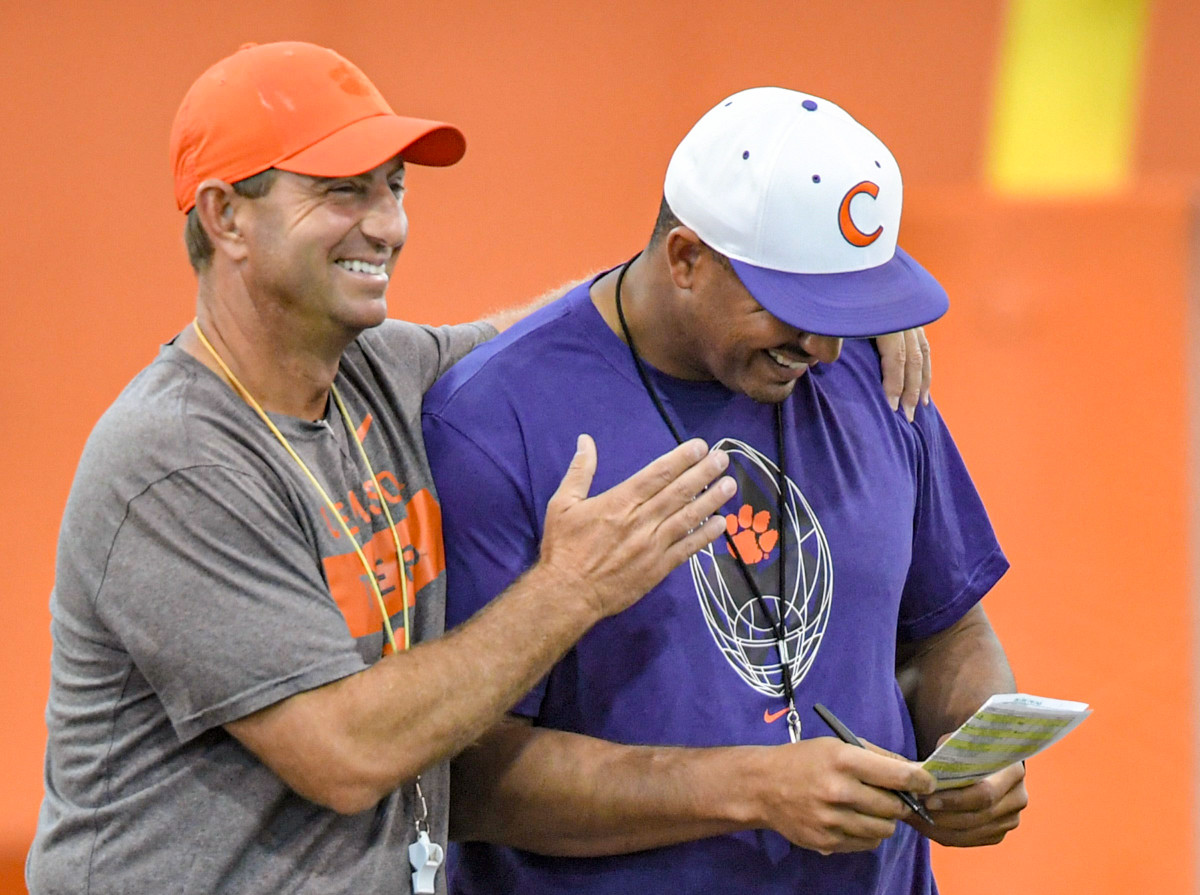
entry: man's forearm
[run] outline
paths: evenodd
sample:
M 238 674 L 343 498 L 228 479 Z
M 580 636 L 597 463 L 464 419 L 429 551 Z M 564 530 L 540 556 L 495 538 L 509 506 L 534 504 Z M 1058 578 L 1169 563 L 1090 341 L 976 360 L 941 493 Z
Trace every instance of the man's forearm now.
M 302 795 L 345 813 L 367 809 L 398 785 L 460 750 L 490 727 L 597 620 L 582 600 L 559 599 L 560 581 L 552 574 L 536 566 L 490 606 L 444 637 L 388 657 L 360 673 L 303 693 L 228 727 Z M 293 744 L 288 751 L 270 748 L 279 741 Z
M 1004 651 L 981 606 L 977 604 L 957 623 L 946 631 L 908 649 L 896 671 L 913 720 L 920 755 L 927 755 L 936 747 L 939 737 L 957 728 L 991 695 L 1015 690 L 1015 681 Z
M 947 631 L 906 649 L 897 671 L 914 723 L 920 755 L 929 755 L 941 737 L 959 727 L 991 694 L 1014 691 L 1016 685 L 1003 650 L 981 607 L 977 605 Z M 925 802 L 936 823 L 930 826 L 914 817 L 907 821 L 932 840 L 946 846 L 965 847 L 988 845 L 1002 841 L 1017 825 L 1028 800 L 1022 764 L 1015 764 L 997 771 L 985 779 L 964 788 L 941 791 Z
M 482 322 L 488 323 L 501 332 L 515 324 L 533 312 L 558 299 L 580 284 L 595 275 L 590 273 L 588 276 L 575 280 L 547 291 L 529 302 L 520 306 L 501 310 L 482 318 Z
M 621 745 L 576 734 L 533 727 L 519 720 L 507 719 L 455 759 L 452 775 L 451 839 L 489 841 L 549 855 L 578 857 L 629 853 L 756 826 L 749 793 L 755 789 L 756 747 L 696 749 Z
M 729 476 L 713 481 L 728 465 L 728 456 L 694 439 L 662 456 L 624 482 L 594 497 L 587 497 L 598 457 L 590 437 L 580 436 L 578 452 L 548 505 L 539 561 L 491 605 L 445 637 L 382 660 L 367 669 L 324 686 L 294 695 L 225 727 L 298 793 L 341 812 L 364 811 L 402 782 L 463 747 L 490 726 L 598 619 L 621 611 L 658 583 L 670 570 L 717 538 L 725 525 L 714 513 L 732 494 L 736 485 Z
M 705 748 L 623 745 L 568 732 L 536 728 L 512 718 L 497 726 L 455 760 L 452 776 L 451 837 L 517 847 L 542 854 L 574 857 L 623 854 L 745 829 L 773 829 L 797 845 L 826 853 L 873 849 L 894 832 L 895 822 L 908 812 L 901 800 L 886 790 L 932 791 L 933 779 L 913 763 L 823 737 L 775 746 L 736 746 Z

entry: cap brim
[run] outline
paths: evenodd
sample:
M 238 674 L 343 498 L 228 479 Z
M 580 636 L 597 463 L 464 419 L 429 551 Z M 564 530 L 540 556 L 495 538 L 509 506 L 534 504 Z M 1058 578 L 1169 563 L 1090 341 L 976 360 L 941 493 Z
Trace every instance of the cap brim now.
M 884 264 L 861 271 L 823 274 L 798 274 L 762 268 L 731 258 L 730 262 L 742 283 L 756 300 L 775 317 L 805 332 L 836 337 L 864 337 L 899 331 L 931 323 L 948 311 L 949 297 L 939 282 L 902 249 L 897 248 L 894 257 Z
M 459 161 L 465 153 L 465 138 L 457 128 L 442 122 L 384 114 L 361 119 L 346 126 L 290 157 L 276 161 L 272 166 L 289 172 L 322 177 L 354 176 L 370 170 L 399 154 L 408 163 L 431 166 L 449 166 Z

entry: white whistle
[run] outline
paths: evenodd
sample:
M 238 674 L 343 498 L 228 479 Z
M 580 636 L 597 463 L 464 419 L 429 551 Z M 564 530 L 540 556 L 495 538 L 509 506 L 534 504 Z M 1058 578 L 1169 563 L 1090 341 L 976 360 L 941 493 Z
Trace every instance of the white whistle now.
M 800 717 L 794 706 L 789 709 L 786 720 L 791 743 L 797 743 L 801 738 L 801 722 Z
M 440 845 L 431 841 L 427 831 L 422 830 L 418 834 L 417 839 L 408 849 L 410 863 L 413 869 L 412 884 L 414 895 L 433 895 L 435 891 L 434 881 L 437 872 L 444 858 L 444 850 Z

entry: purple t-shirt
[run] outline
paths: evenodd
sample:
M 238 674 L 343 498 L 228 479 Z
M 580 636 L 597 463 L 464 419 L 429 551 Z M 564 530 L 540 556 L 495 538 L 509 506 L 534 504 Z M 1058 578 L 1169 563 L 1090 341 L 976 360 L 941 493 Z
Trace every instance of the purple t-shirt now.
M 805 738 L 832 734 L 811 709 L 819 701 L 834 710 L 858 735 L 897 753 L 916 757 L 912 724 L 895 678 L 896 643 L 927 637 L 953 624 L 986 593 L 1007 568 L 982 504 L 936 409 L 920 408 L 915 426 L 888 409 L 872 344 L 850 341 L 838 362 L 809 370 L 782 407 L 787 477 L 783 526 L 776 517 L 779 486 L 774 409 L 712 382 L 682 381 L 651 370 L 652 381 L 678 429 L 729 450 L 739 491 L 724 509 L 728 529 L 774 613 L 785 610 L 788 656 Z M 423 405 L 425 437 L 443 512 L 448 582 L 447 627 L 464 621 L 512 582 L 537 556 L 547 503 L 567 468 L 581 431 L 595 438 L 599 460 L 592 495 L 617 484 L 675 444 L 638 378 L 628 351 L 595 310 L 585 284 L 470 355 L 437 383 Z M 723 541 L 718 541 L 621 614 L 598 623 L 513 710 L 544 726 L 624 743 L 711 746 L 788 742 L 776 641 Z M 586 859 L 553 858 L 475 843 L 459 848 L 450 884 L 455 893 L 550 892 L 926 893 L 934 890 L 926 840 L 902 823 L 894 836 L 872 852 L 829 856 L 792 846 L 774 831 L 746 831 L 627 855 Z M 784 535 L 785 576 L 779 584 L 780 531 Z

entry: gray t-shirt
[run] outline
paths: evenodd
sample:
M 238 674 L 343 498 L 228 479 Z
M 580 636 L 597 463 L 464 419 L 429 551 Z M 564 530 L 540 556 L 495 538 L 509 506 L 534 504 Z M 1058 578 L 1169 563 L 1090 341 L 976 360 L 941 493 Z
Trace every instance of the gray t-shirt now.
M 404 893 L 411 887 L 407 847 L 414 837 L 411 784 L 358 815 L 340 815 L 296 795 L 221 726 L 302 691 L 363 670 L 383 652 L 382 616 L 359 559 L 316 490 L 260 419 L 223 380 L 175 345 L 166 345 L 101 418 L 84 450 L 63 518 L 51 605 L 53 645 L 44 800 L 26 871 L 32 895 L 56 893 Z M 381 507 L 386 503 L 398 525 L 408 579 L 414 644 L 443 633 L 444 570 L 439 511 L 421 437 L 421 399 L 436 378 L 494 330 L 479 324 L 435 328 L 389 320 L 348 347 L 335 382 L 379 480 L 377 490 L 332 399 L 322 422 L 272 417 L 334 501 L 375 568 L 400 645 L 404 622 L 394 543 Z M 422 775 L 434 840 L 446 842 L 448 769 L 443 763 Z

